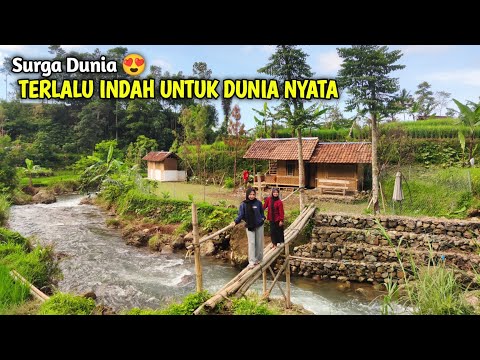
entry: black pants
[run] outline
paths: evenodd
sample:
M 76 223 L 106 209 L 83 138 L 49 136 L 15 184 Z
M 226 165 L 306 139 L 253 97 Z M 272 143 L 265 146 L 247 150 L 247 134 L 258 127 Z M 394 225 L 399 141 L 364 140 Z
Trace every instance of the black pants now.
M 271 242 L 274 244 L 283 243 L 284 241 L 284 230 L 283 226 L 279 226 L 279 222 L 270 222 L 270 228 Z

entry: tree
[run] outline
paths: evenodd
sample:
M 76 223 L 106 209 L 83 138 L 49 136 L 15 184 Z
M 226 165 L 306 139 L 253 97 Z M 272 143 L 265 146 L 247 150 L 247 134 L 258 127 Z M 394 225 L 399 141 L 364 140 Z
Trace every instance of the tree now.
M 442 114 L 442 109 L 447 106 L 448 103 L 451 96 L 451 93 L 450 93 L 443 91 L 438 91 L 440 92 L 436 92 L 436 97 L 438 106 L 440 111 L 439 112 L 440 117 Z
M 399 60 L 402 55 L 401 50 L 396 50 L 389 52 L 387 46 L 369 45 L 355 45 L 350 48 L 337 48 L 337 52 L 343 60 L 337 81 L 341 87 L 348 88 L 348 92 L 351 97 L 347 101 L 346 111 L 351 111 L 358 108 L 362 114 L 370 113 L 372 132 L 372 200 L 375 215 L 379 209 L 378 194 L 379 186 L 378 179 L 379 173 L 377 151 L 377 143 L 378 139 L 377 122 L 379 114 L 384 112 L 395 92 L 399 90 L 398 79 L 387 77 L 393 71 L 403 69 L 404 65 L 394 64 Z
M 219 138 L 227 135 L 228 133 L 227 128 L 228 130 L 229 117 L 231 113 L 231 108 L 232 98 L 227 99 L 222 97 L 222 108 L 224 116 L 224 119 L 220 128 L 218 131 L 218 136 Z
M 280 93 L 284 93 L 284 81 L 301 80 L 313 77 L 312 69 L 307 63 L 306 59 L 308 55 L 295 45 L 278 45 L 274 54 L 269 57 L 269 63 L 265 66 L 257 70 L 258 72 L 272 76 L 280 82 Z M 301 191 L 305 187 L 305 183 L 302 136 L 302 129 L 308 126 L 312 118 L 307 116 L 307 114 L 313 115 L 314 113 L 319 116 L 318 110 L 311 107 L 308 109 L 304 109 L 303 104 L 303 100 L 294 98 L 290 99 L 283 98 L 279 109 L 281 114 L 285 116 L 286 121 L 297 133 L 298 144 L 300 203 L 300 209 L 304 208 Z M 293 105 L 293 111 L 290 109 Z
M 184 142 L 187 144 L 193 144 L 196 146 L 197 158 L 197 177 L 200 173 L 200 163 L 199 159 L 201 150 L 201 145 L 205 142 L 206 136 L 206 126 L 208 115 L 207 107 L 197 104 L 199 105 L 193 105 L 187 108 L 183 109 L 179 118 L 179 122 L 184 128 Z
M 418 95 L 416 101 L 419 107 L 418 112 L 420 117 L 424 119 L 428 117 L 432 114 L 433 109 L 438 105 L 433 96 L 433 92 L 430 90 L 431 86 L 428 82 L 424 81 L 417 86 L 418 90 L 414 93 Z
M 470 132 L 469 155 L 469 161 L 472 157 L 473 153 L 473 148 L 475 137 L 475 129 L 480 123 L 480 104 L 474 104 L 471 109 L 466 105 L 461 103 L 455 99 L 453 99 L 460 111 L 460 115 L 457 124 L 461 124 L 468 127 Z
M 410 109 L 413 104 L 414 100 L 411 94 L 406 89 L 402 89 L 398 95 L 397 96 L 397 100 L 400 108 L 404 115 L 404 122 L 405 120 L 405 112 L 409 109 Z
M 228 133 L 227 143 L 234 148 L 234 177 L 233 175 L 234 183 L 234 188 L 236 185 L 237 161 L 237 156 L 239 147 L 241 146 L 244 141 L 245 131 L 245 126 L 240 121 L 241 117 L 240 108 L 237 104 L 233 107 L 231 114 L 231 119 L 229 120 Z

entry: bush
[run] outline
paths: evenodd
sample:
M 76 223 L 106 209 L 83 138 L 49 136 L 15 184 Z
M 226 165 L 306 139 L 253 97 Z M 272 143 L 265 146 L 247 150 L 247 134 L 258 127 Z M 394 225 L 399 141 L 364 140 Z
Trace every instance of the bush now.
M 229 177 L 225 179 L 224 182 L 225 187 L 231 189 L 229 188 L 234 188 L 234 182 L 232 178 Z
M 91 299 L 64 293 L 57 293 L 51 297 L 41 305 L 38 314 L 43 315 L 90 315 L 95 307 L 95 301 Z
M 6 196 L 2 194 L 0 194 L 0 226 L 4 224 L 8 218 L 9 211 L 10 205 L 9 201 L 8 201 Z
M 27 239 L 17 232 L 4 228 L 0 228 L 0 244 L 5 243 L 17 244 L 21 246 L 24 250 L 28 250 L 29 248 L 29 243 L 28 239 Z
M 39 246 L 29 253 L 23 253 L 13 252 L 0 259 L 0 264 L 4 265 L 10 269 L 14 269 L 33 284 L 40 288 L 50 283 L 54 278 L 58 276 L 59 272 L 58 266 L 53 258 L 53 250 L 49 247 L 44 248 Z
M 17 305 L 23 302 L 28 298 L 29 294 L 29 288 L 21 282 L 15 280 L 11 277 L 9 273 L 9 269 L 2 265 L 0 265 L 0 314 L 7 308 L 14 305 Z
M 246 298 L 234 299 L 232 306 L 232 311 L 234 315 L 274 315 L 278 313 L 272 309 L 270 309 L 265 301 L 258 298 L 258 296 L 250 296 Z

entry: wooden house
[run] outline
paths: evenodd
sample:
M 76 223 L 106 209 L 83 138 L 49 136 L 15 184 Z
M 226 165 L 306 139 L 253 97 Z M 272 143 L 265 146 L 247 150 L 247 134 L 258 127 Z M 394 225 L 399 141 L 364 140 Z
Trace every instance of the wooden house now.
M 364 189 L 364 178 L 365 168 L 371 164 L 371 144 L 363 142 L 319 142 L 318 138 L 307 137 L 302 139 L 303 151 L 303 158 L 305 166 L 305 187 L 310 188 L 318 188 L 335 193 L 357 192 Z M 280 138 L 276 139 L 259 139 L 254 142 L 243 157 L 247 159 L 268 160 L 269 168 L 264 177 L 265 185 L 276 186 L 298 186 L 298 140 L 294 138 Z
M 143 157 L 142 160 L 147 160 L 148 172 L 148 179 L 156 180 L 164 182 L 171 181 L 186 181 L 186 171 L 177 169 L 179 157 L 175 153 L 171 152 L 161 151 L 152 151 Z

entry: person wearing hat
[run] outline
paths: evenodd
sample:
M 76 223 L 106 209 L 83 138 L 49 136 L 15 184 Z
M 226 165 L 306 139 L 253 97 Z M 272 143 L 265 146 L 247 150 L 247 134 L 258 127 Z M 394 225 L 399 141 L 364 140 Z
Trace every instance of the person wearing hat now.
M 267 218 L 270 222 L 270 228 L 271 240 L 273 248 L 276 248 L 277 245 L 284 242 L 284 210 L 283 203 L 279 195 L 279 188 L 273 188 L 271 195 L 265 199 L 263 206 L 264 209 L 268 209 Z
M 246 230 L 248 241 L 248 256 L 249 264 L 248 266 L 250 269 L 259 264 L 263 259 L 264 237 L 264 219 L 265 221 L 264 209 L 261 202 L 256 197 L 256 191 L 252 188 L 248 188 L 246 191 L 246 198 L 240 205 L 237 218 L 230 224 L 234 226 L 238 224 L 243 220 L 246 222 Z

